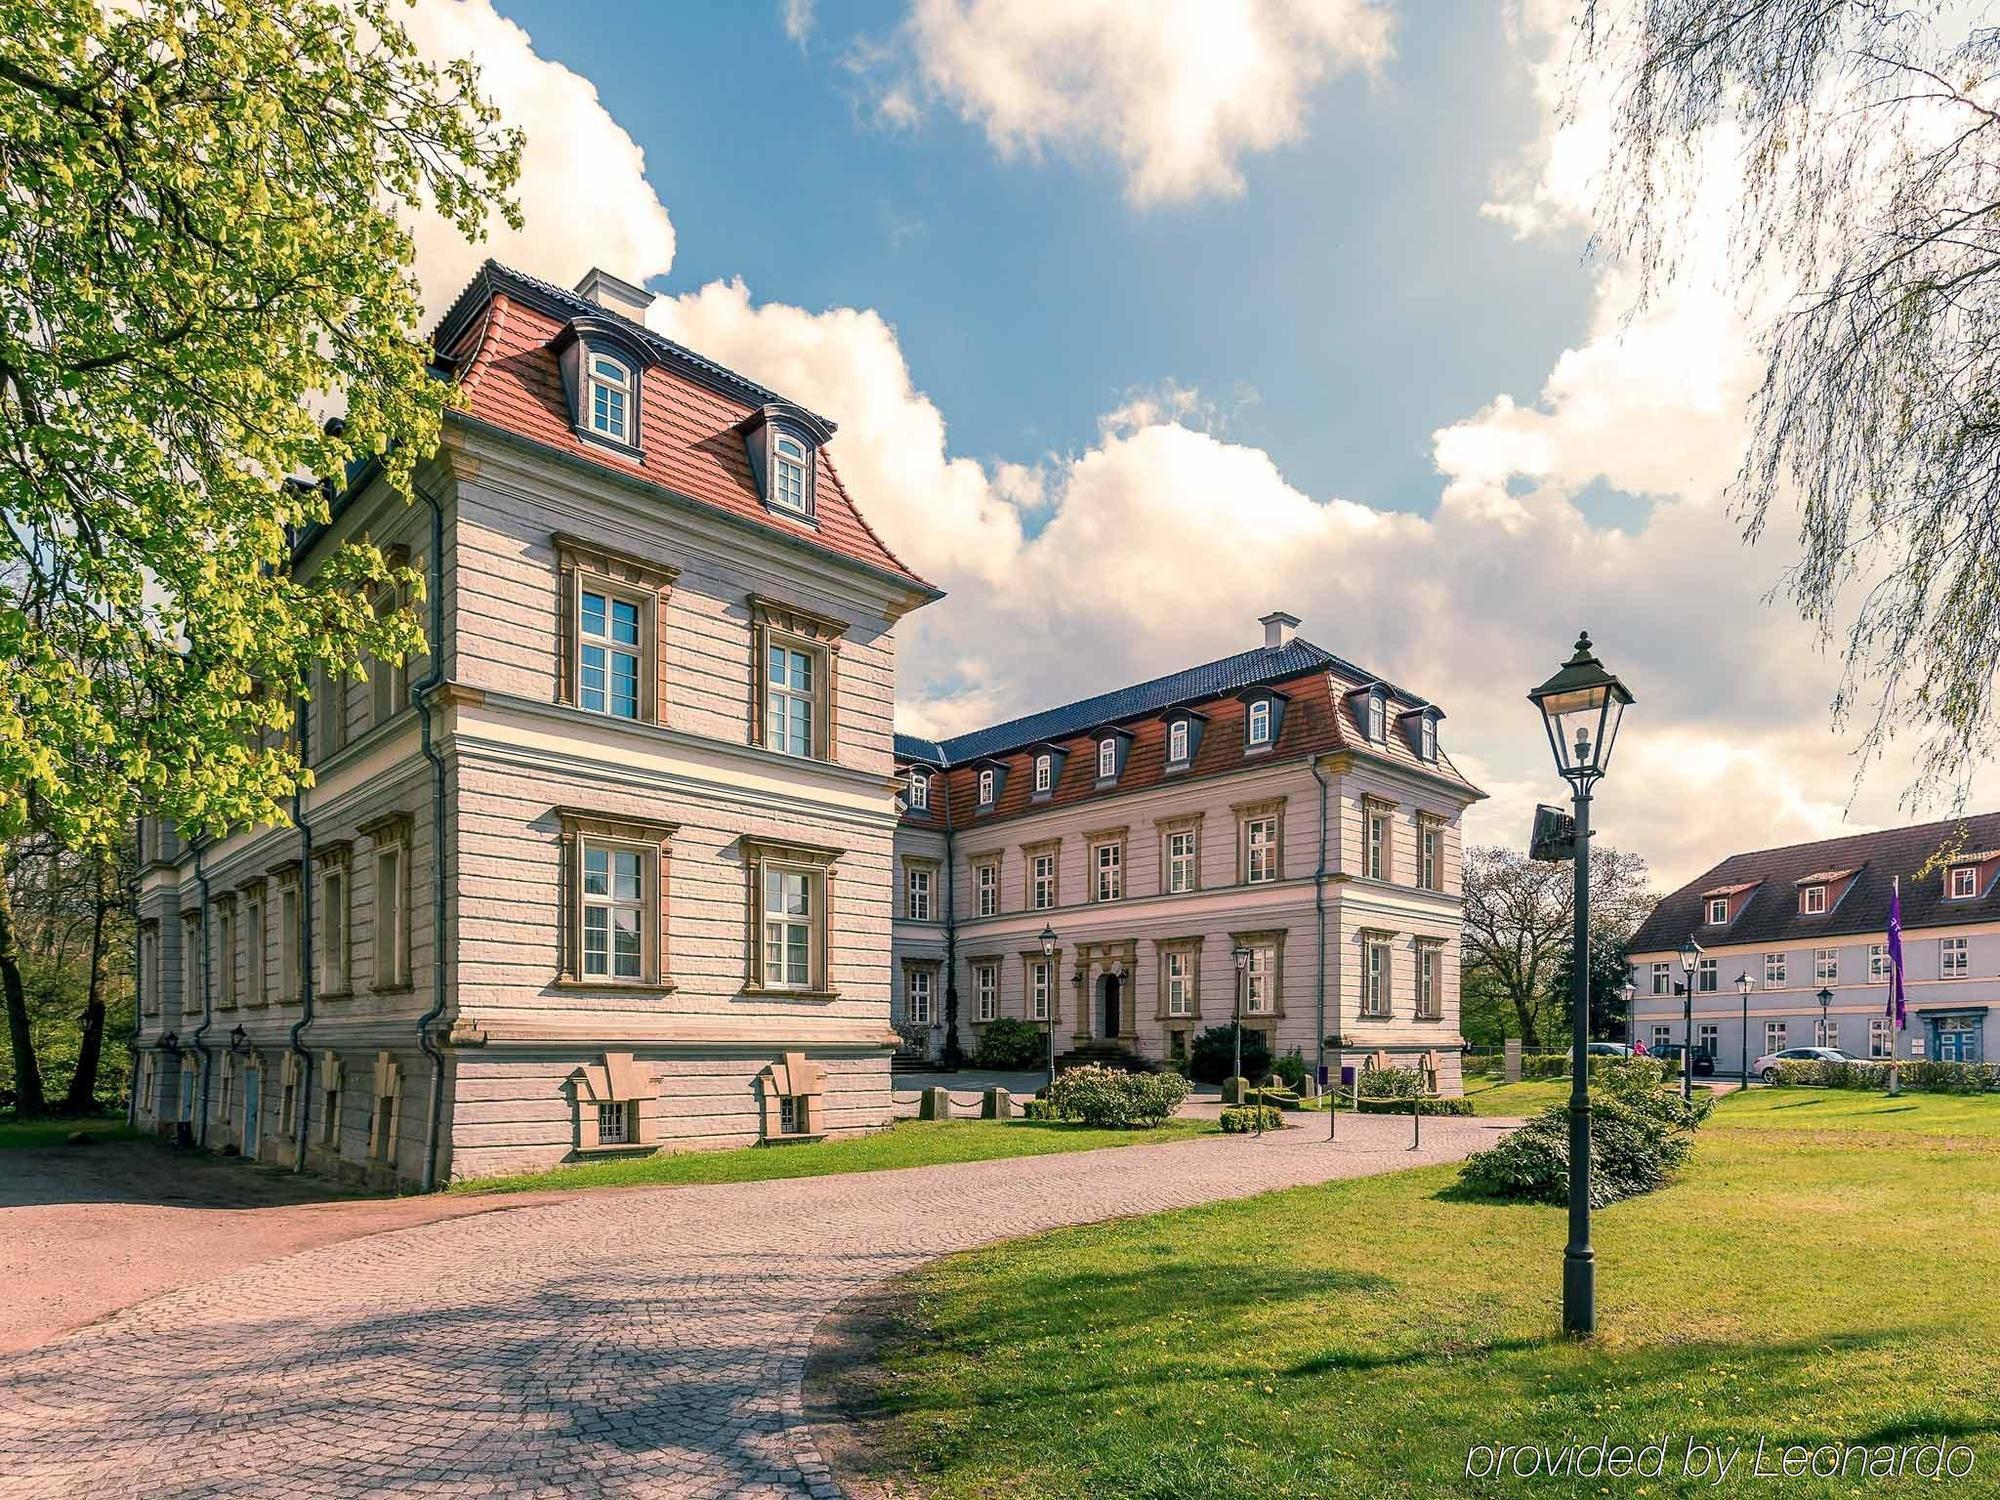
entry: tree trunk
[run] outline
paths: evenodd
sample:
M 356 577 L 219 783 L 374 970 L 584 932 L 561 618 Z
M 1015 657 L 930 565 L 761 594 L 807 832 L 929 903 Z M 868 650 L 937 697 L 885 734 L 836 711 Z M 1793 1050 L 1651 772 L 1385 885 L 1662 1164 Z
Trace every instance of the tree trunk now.
M 105 1006 L 103 997 L 105 932 L 110 906 L 106 898 L 104 856 L 101 852 L 94 857 L 92 934 L 89 954 L 88 997 L 83 1019 L 77 1064 L 65 1100 L 65 1110 L 77 1113 L 89 1112 L 95 1108 L 105 1017 Z
M 1512 1001 L 1520 1026 L 1520 1034 L 1524 1052 L 1540 1051 L 1541 1046 L 1533 1007 L 1517 997 L 1512 997 Z
M 34 1053 L 11 904 L 11 892 L 5 869 L 4 846 L 0 846 L 0 987 L 3 991 L 14 1066 L 18 1113 L 24 1116 L 45 1114 L 46 1106 L 39 1067 Z

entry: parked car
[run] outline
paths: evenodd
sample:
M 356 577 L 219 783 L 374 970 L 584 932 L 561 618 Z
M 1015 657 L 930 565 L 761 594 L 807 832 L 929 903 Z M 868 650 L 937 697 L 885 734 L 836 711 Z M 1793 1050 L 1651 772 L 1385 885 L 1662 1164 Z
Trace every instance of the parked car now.
M 1631 1057 L 1635 1055 L 1633 1049 L 1626 1044 L 1604 1041 L 1588 1043 L 1587 1051 L 1590 1055 L 1597 1056 Z
M 1688 1069 L 1691 1075 L 1698 1077 L 1715 1075 L 1715 1057 L 1706 1046 L 1696 1045 L 1691 1052 L 1692 1061 Z M 1685 1044 L 1671 1042 L 1654 1047 L 1648 1054 L 1670 1065 L 1679 1062 L 1683 1054 L 1689 1051 Z
M 1751 1072 L 1764 1082 L 1772 1082 L 1776 1076 L 1778 1063 L 1788 1061 L 1845 1063 L 1855 1060 L 1835 1048 L 1804 1046 L 1789 1048 L 1757 1058 L 1752 1065 Z

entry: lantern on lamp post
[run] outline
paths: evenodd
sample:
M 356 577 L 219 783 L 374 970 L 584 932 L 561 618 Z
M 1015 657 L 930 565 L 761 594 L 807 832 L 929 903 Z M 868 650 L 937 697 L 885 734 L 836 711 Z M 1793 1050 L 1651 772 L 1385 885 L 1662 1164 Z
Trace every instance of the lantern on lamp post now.
M 1575 884 L 1572 977 L 1571 1074 L 1569 1152 L 1569 1240 L 1564 1252 L 1563 1327 L 1570 1336 L 1587 1337 L 1595 1331 L 1594 1253 L 1590 1239 L 1590 1113 L 1588 1087 L 1589 998 L 1589 816 L 1593 787 L 1605 775 L 1624 709 L 1634 701 L 1632 693 L 1597 659 L 1587 633 L 1580 634 L 1571 657 L 1554 675 L 1528 695 L 1541 714 L 1559 774 L 1572 785 L 1572 846 Z
M 1705 951 L 1690 933 L 1679 951 L 1679 956 L 1684 975 L 1683 997 L 1684 1021 L 1681 1091 L 1684 1100 L 1691 1100 L 1693 1066 L 1692 1000 L 1696 985 L 1696 973 Z

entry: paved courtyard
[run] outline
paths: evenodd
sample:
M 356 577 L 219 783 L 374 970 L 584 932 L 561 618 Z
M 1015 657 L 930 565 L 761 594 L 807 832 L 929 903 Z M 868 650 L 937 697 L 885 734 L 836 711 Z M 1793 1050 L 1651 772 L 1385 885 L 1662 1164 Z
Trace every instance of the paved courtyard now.
M 830 1496 L 838 1493 L 801 1417 L 800 1381 L 814 1326 L 842 1299 L 937 1255 L 1036 1230 L 1458 1158 L 1495 1140 L 1499 1121 L 1426 1120 L 1422 1154 L 1410 1152 L 1407 1119 L 1348 1116 L 1330 1145 L 1321 1120 L 1261 1139 L 1227 1138 L 889 1172 L 718 1186 L 605 1192 L 369 1236 L 247 1267 L 160 1296 L 28 1353 L 0 1357 L 0 1496 L 384 1495 Z

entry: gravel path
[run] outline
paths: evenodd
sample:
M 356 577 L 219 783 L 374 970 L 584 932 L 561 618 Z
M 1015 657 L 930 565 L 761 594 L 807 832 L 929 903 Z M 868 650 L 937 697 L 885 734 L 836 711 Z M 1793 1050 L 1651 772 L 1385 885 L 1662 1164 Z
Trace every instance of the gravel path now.
M 605 1192 L 350 1240 L 242 1269 L 167 1294 L 25 1354 L 0 1358 L 0 1496 L 382 1495 L 831 1496 L 839 1494 L 801 1415 L 801 1377 L 814 1327 L 840 1300 L 938 1255 L 1038 1230 L 1455 1159 L 1494 1141 L 1505 1121 L 1427 1119 L 1422 1153 L 1410 1152 L 1408 1120 L 1344 1116 L 1338 1145 L 1326 1142 L 1321 1121 L 1259 1139 L 1227 1138 L 896 1171 L 704 1187 Z

